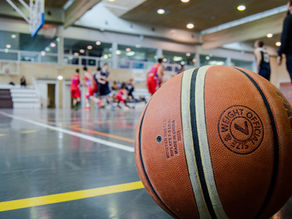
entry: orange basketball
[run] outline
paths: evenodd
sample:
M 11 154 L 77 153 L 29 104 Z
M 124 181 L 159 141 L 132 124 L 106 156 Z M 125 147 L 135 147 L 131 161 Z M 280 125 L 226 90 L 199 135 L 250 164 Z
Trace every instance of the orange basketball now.
M 152 97 L 142 113 L 137 131 L 135 147 L 135 158 L 139 175 L 146 189 L 151 196 L 163 209 L 175 218 L 267 218 L 277 212 L 285 203 L 292 194 L 292 112 L 290 104 L 277 88 L 257 74 L 241 68 L 222 66 L 207 66 L 197 69 L 189 70 L 173 78 L 162 87 Z

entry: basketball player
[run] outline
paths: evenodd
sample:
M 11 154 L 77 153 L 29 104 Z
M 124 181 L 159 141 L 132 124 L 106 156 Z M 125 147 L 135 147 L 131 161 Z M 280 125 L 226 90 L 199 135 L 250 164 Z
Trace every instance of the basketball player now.
M 258 74 L 267 79 L 268 80 L 270 80 L 271 71 L 270 66 L 270 57 L 267 51 L 263 48 L 264 44 L 262 41 L 256 41 L 254 47 L 255 45 L 255 49 L 254 52 L 256 57 L 257 67 Z
M 98 101 L 94 96 L 95 91 L 96 93 L 97 87 L 97 86 L 93 78 L 93 75 L 88 71 L 87 67 L 85 67 L 83 68 L 84 72 L 84 81 L 85 85 L 87 88 L 87 92 L 85 96 L 86 100 L 86 109 L 89 109 L 90 106 L 89 101 L 92 100 L 97 103 Z
M 71 79 L 71 87 L 70 85 L 71 94 L 73 101 L 73 106 L 75 109 L 79 109 L 78 108 L 80 104 L 80 101 L 81 93 L 79 88 L 80 84 L 80 82 L 79 69 L 76 69 L 74 74 Z
M 164 73 L 162 72 L 166 69 L 165 68 L 162 64 L 163 60 L 164 59 L 160 58 L 158 59 L 158 63 L 154 65 L 150 71 L 147 75 L 147 85 L 149 93 L 152 95 L 160 88 L 163 81 L 163 77 Z
M 292 82 L 292 0 L 289 0 L 288 3 L 288 9 L 286 18 L 284 19 L 283 26 L 283 31 L 281 37 L 281 46 L 279 50 L 278 51 L 278 56 L 277 61 L 278 65 L 281 65 L 283 56 L 284 54 L 286 57 L 286 66 L 290 76 L 291 84 Z
M 107 63 L 105 63 L 101 70 L 97 75 L 98 86 L 99 88 L 99 93 L 101 98 L 105 97 L 108 104 L 112 103 L 111 102 L 110 95 L 111 91 L 109 85 L 109 75 L 110 75 L 109 71 L 109 67 Z

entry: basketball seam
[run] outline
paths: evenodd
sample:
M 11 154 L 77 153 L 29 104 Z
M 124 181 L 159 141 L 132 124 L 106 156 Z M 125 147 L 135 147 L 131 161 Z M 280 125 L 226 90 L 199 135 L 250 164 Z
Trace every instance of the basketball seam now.
M 276 182 L 276 179 L 278 175 L 279 159 L 279 148 L 278 133 L 276 128 L 274 116 L 269 103 L 266 97 L 261 88 L 253 78 L 248 74 L 242 70 L 237 68 L 234 68 L 244 74 L 254 85 L 257 89 L 262 97 L 267 110 L 270 118 L 273 133 L 274 145 L 274 160 L 273 171 L 271 180 L 270 184 L 265 200 L 256 217 L 262 216 L 261 215 L 267 206 L 272 196 Z
M 190 104 L 191 124 L 193 136 L 194 147 L 195 157 L 197 165 L 201 186 L 206 204 L 210 214 L 212 218 L 217 218 L 216 214 L 213 207 L 211 199 L 209 193 L 206 181 L 203 170 L 203 166 L 200 151 L 199 144 L 199 140 L 197 130 L 197 124 L 195 100 L 195 96 L 196 80 L 198 72 L 199 71 L 194 71 L 191 79 L 190 98 Z
M 149 105 L 150 101 L 149 101 L 145 109 L 144 113 L 142 117 L 141 122 L 139 129 L 139 154 L 142 167 L 143 171 L 147 181 L 151 188 L 153 192 L 157 198 L 163 205 L 168 211 L 176 217 L 178 218 L 174 212 L 168 208 L 168 207 L 161 199 L 158 195 L 153 186 L 154 185 L 152 185 L 145 168 L 142 155 L 141 144 L 141 137 L 142 127 L 144 120 L 145 115 Z

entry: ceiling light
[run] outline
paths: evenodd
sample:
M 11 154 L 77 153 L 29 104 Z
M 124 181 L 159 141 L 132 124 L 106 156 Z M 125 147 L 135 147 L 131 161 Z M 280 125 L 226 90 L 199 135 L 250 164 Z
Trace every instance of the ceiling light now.
M 160 9 L 157 10 L 157 13 L 161 15 L 164 14 L 165 14 L 165 10 L 160 8 Z
M 180 56 L 174 56 L 173 59 L 174 62 L 182 61 L 183 58 Z
M 41 51 L 41 55 L 44 56 L 46 55 L 46 52 L 45 51 Z
M 116 53 L 117 55 L 121 55 L 121 51 L 119 50 L 117 50 Z
M 11 38 L 15 39 L 16 38 L 16 34 L 13 34 L 12 33 Z
M 101 45 L 101 41 L 96 41 L 96 45 L 98 46 Z
M 189 29 L 193 29 L 194 28 L 194 24 L 193 23 L 189 23 L 185 26 Z
M 278 47 L 282 46 L 281 45 L 281 41 L 280 43 L 279 41 L 274 44 Z
M 48 47 L 44 49 L 48 52 L 50 51 L 50 48 Z
M 130 52 L 131 50 L 131 48 L 126 48 L 126 52 Z
M 267 36 L 268 38 L 272 38 L 273 36 L 273 34 L 272 33 L 268 33 Z
M 210 57 L 208 56 L 206 56 L 206 60 L 210 60 Z
M 10 43 L 9 45 L 8 43 L 6 46 L 7 49 L 10 49 L 11 47 Z
M 103 59 L 108 59 L 108 55 L 105 54 L 103 57 L 105 58 Z
M 191 61 L 194 63 L 197 61 L 195 58 Z
M 88 45 L 87 48 L 88 50 L 92 50 L 93 48 L 93 46 L 92 45 Z
M 182 3 L 187 3 L 191 0 L 181 0 Z
M 86 51 L 84 49 L 80 49 L 79 51 L 80 53 L 84 53 Z
M 116 0 L 107 0 L 110 2 L 114 2 Z
M 77 56 L 79 56 L 79 54 L 80 53 L 76 52 L 72 55 Z
M 191 54 L 190 53 L 186 53 L 186 55 L 188 58 Z
M 167 58 L 163 58 L 163 62 L 167 62 Z
M 181 65 L 185 65 L 185 62 L 183 61 L 180 62 Z
M 238 11 L 245 11 L 246 10 L 246 6 L 244 5 L 239 5 L 237 8 Z
M 52 47 L 56 47 L 56 45 L 53 41 L 52 43 L 50 43 L 51 48 Z
M 58 75 L 57 78 L 59 80 L 63 80 L 63 76 L 62 75 Z

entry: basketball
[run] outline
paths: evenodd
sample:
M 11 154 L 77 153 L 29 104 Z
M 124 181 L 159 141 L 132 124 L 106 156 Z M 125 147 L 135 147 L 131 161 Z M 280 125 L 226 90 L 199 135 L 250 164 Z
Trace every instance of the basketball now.
M 279 211 L 292 194 L 292 110 L 290 104 L 277 88 L 257 74 L 242 68 L 223 66 L 205 66 L 200 68 L 188 70 L 172 78 L 154 94 L 142 112 L 138 126 L 135 142 L 135 156 L 138 173 L 147 191 L 157 204 L 173 217 L 178 218 L 267 218 Z

